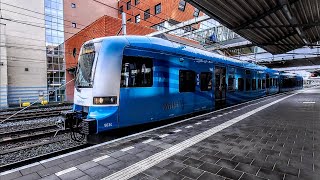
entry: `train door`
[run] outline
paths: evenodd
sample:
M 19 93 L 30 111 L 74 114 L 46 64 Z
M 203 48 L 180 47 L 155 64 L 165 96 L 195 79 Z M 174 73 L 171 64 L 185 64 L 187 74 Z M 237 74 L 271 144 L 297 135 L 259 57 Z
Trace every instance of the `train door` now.
M 270 90 L 270 75 L 268 74 L 266 74 L 266 95 L 268 95 Z
M 215 109 L 220 109 L 224 107 L 226 107 L 226 67 L 222 67 L 216 66 L 215 69 L 215 83 L 214 87 L 215 95 Z

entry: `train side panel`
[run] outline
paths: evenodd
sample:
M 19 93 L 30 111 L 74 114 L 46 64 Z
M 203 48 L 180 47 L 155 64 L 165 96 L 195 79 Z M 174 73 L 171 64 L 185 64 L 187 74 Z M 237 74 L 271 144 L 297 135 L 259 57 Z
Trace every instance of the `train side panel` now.
M 139 54 L 137 61 L 143 59 L 147 59 L 152 62 L 153 76 L 152 81 L 154 82 L 148 87 L 121 87 L 120 92 L 119 123 L 120 127 L 146 123 L 170 118 L 203 110 L 213 110 L 213 103 L 212 90 L 204 92 L 200 90 L 200 76 L 201 72 L 210 72 L 211 67 L 201 61 L 193 60 L 188 58 L 154 51 L 152 52 L 145 50 L 139 50 L 132 48 L 127 48 L 124 52 L 125 58 L 135 57 Z M 195 92 L 179 92 L 179 75 L 181 70 L 184 71 L 195 71 Z M 182 57 L 184 61 L 180 61 Z

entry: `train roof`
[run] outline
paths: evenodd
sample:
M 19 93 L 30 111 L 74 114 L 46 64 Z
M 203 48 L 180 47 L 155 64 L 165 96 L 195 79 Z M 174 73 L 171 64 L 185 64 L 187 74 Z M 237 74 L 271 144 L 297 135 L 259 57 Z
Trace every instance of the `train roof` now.
M 95 42 L 99 41 L 115 39 L 124 39 L 129 43 L 129 47 L 133 47 L 141 49 L 149 49 L 163 52 L 167 52 L 175 54 L 182 55 L 197 59 L 202 59 L 211 60 L 216 62 L 245 68 L 249 69 L 262 70 L 269 72 L 279 72 L 269 68 L 244 61 L 242 61 L 231 58 L 214 53 L 203 50 L 185 45 L 173 42 L 163 39 L 155 37 L 139 36 L 109 36 L 111 37 L 106 37 L 90 40 Z

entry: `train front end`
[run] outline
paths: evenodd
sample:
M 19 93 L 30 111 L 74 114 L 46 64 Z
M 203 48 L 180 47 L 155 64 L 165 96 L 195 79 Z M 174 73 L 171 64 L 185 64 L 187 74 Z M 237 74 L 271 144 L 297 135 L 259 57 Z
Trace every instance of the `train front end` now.
M 79 56 L 76 76 L 75 79 L 74 102 L 73 110 L 64 114 L 64 128 L 69 129 L 74 133 L 72 134 L 79 133 L 83 136 L 97 134 L 103 131 L 113 129 L 118 127 L 118 111 L 119 103 L 121 64 L 123 49 L 126 43 L 123 38 L 105 38 L 101 39 L 98 39 L 87 42 L 82 46 Z

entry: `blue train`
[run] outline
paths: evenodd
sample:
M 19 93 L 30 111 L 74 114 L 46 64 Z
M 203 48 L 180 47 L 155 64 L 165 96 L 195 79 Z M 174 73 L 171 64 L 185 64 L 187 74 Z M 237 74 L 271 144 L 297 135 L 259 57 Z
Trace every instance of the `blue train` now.
M 264 96 L 303 88 L 303 78 L 294 74 L 285 73 L 250 63 L 236 60 L 198 49 L 168 41 L 160 38 L 139 36 L 115 36 L 96 39 L 86 42 L 81 49 L 79 58 L 75 84 L 74 103 L 73 111 L 65 114 L 65 128 L 70 128 L 72 131 L 87 135 L 96 134 L 113 129 L 158 121 L 202 111 L 209 111 L 222 108 Z

